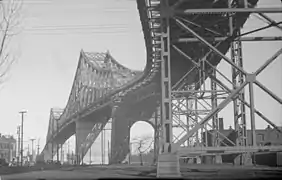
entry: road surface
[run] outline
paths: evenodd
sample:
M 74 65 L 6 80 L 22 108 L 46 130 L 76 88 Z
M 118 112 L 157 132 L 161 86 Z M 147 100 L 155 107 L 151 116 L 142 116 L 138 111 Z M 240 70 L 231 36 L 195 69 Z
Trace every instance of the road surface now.
M 72 180 L 77 179 L 87 179 L 110 178 L 152 178 L 156 177 L 156 167 L 147 167 L 123 165 L 117 165 L 115 166 L 97 166 L 79 167 L 75 167 L 57 170 L 41 171 L 1 176 L 2 180 L 16 179 L 20 180 L 51 179 L 68 179 Z M 181 167 L 181 170 L 183 178 L 194 179 L 236 179 L 241 179 L 264 178 L 270 179 L 282 177 L 282 168 L 251 167 L 245 167 L 217 165 L 190 165 L 186 167 Z

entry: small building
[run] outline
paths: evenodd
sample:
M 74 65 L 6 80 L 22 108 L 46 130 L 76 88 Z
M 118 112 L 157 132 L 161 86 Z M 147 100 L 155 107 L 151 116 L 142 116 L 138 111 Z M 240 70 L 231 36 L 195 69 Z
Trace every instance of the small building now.
M 269 125 L 264 129 L 257 129 L 255 130 L 256 138 L 256 145 L 259 146 L 275 146 L 282 145 L 282 134 L 275 129 L 271 128 Z M 219 117 L 219 132 L 228 138 L 223 138 L 223 137 L 219 135 L 220 146 L 234 146 L 235 143 L 236 145 L 236 140 L 237 134 L 235 130 L 230 127 L 228 129 L 224 129 L 223 123 L 223 119 Z M 280 160 L 282 156 L 278 153 L 274 152 L 272 153 L 267 153 L 259 154 L 259 153 L 255 155 L 256 163 L 260 165 L 265 165 L 274 166 L 281 165 Z M 202 137 L 203 143 L 207 142 L 208 146 L 212 146 L 215 140 L 215 136 L 211 135 L 215 133 L 215 131 L 211 130 L 207 133 L 203 131 Z M 232 155 L 223 155 L 222 157 L 222 161 L 228 163 L 234 162 L 233 161 L 236 156 Z M 252 132 L 249 128 L 246 131 L 247 139 L 246 137 L 247 142 L 247 146 L 251 146 L 252 144 Z M 282 130 L 282 127 L 277 127 L 281 130 Z
M 258 146 L 277 145 L 282 145 L 282 134 L 275 129 L 271 128 L 269 125 L 264 129 L 257 129 L 255 130 L 256 136 L 256 143 Z M 236 144 L 236 140 L 237 134 L 234 129 L 230 128 L 226 129 L 223 128 L 223 118 L 219 118 L 219 132 L 227 137 L 231 142 L 219 135 L 219 138 L 221 146 L 228 145 L 228 146 L 232 146 L 232 141 L 235 145 Z M 212 134 L 216 131 L 210 130 L 206 136 L 204 131 L 203 136 L 203 142 L 206 142 L 205 137 L 207 137 L 207 140 L 208 146 L 212 146 L 215 137 Z M 252 131 L 249 129 L 246 130 L 247 136 L 247 146 L 251 146 L 252 144 Z M 278 128 L 282 130 L 282 127 L 278 127 Z
M 0 134 L 0 157 L 1 159 L 5 159 L 7 163 L 12 161 L 15 156 L 16 158 L 16 140 L 13 136 L 5 135 Z

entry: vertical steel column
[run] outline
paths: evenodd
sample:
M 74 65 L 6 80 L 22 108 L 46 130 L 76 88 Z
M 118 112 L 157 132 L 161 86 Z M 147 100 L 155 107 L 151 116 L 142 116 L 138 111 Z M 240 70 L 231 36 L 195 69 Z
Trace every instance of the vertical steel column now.
M 101 138 L 101 163 L 104 164 L 104 138 L 103 127 L 102 125 Z
M 186 96 L 186 105 L 187 109 L 185 110 L 187 110 L 186 114 L 186 118 L 187 124 L 186 125 L 187 133 L 190 129 L 189 125 L 190 127 L 190 124 L 189 119 L 190 121 L 189 115 L 191 115 L 190 109 L 189 111 L 190 106 L 189 102 L 190 102 L 188 98 Z M 190 144 L 189 140 L 190 142 L 190 136 L 187 140 L 187 148 Z
M 159 152 L 159 132 L 158 117 L 158 109 L 157 107 L 155 111 L 155 115 L 154 119 L 155 121 L 154 136 L 154 163 L 158 161 L 157 160 Z
M 193 128 L 194 126 L 195 128 L 195 124 L 198 124 L 198 98 L 196 93 L 195 98 L 195 120 Z M 197 131 L 195 135 L 196 140 L 195 141 L 197 142 L 194 142 L 196 147 L 198 147 L 199 143 L 199 132 Z
M 199 80 L 200 86 L 199 90 L 203 92 L 202 93 L 199 97 L 198 94 L 199 93 L 195 93 L 195 111 L 196 112 L 195 116 L 195 120 L 196 120 L 195 124 L 198 124 L 198 115 L 199 117 L 198 108 L 198 102 L 203 96 L 206 89 L 205 82 L 205 60 L 201 59 L 199 63 L 200 64 L 199 75 Z M 203 141 L 203 136 L 202 138 L 203 133 L 203 129 L 207 129 L 207 124 L 206 124 L 202 127 L 201 128 L 201 133 L 199 138 L 199 131 L 196 132 L 196 146 L 200 146 L 200 144 L 202 145 L 202 140 L 201 143 L 200 143 L 200 138 L 199 140 L 200 136 Z M 196 88 L 196 85 L 195 86 Z
M 236 145 L 239 146 L 246 146 L 247 144 L 246 121 L 245 109 L 245 105 L 240 101 L 236 98 L 233 102 L 234 116 L 234 128 L 237 134 Z M 242 49 L 242 45 L 241 41 L 233 41 L 231 44 L 231 56 L 232 62 L 234 62 L 238 67 L 243 68 Z M 242 84 L 244 80 L 244 75 L 239 71 L 235 69 L 237 68 L 232 68 L 232 75 L 233 89 L 235 89 Z M 229 19 L 230 36 L 234 35 L 234 27 L 236 23 L 236 19 L 234 19 L 230 14 Z M 242 89 L 239 93 L 239 98 L 244 101 L 245 99 L 244 89 Z M 237 30 L 236 36 L 240 36 L 240 30 Z M 229 0 L 229 7 L 231 7 L 231 0 Z
M 208 147 L 208 134 L 207 123 L 206 125 L 205 128 L 206 126 L 205 131 L 205 139 L 206 147 Z
M 200 142 L 201 146 L 203 146 L 203 137 L 204 129 L 206 129 L 206 124 L 201 128 L 200 139 L 201 137 Z
M 218 113 L 217 113 L 212 117 L 212 121 L 213 125 L 212 124 L 213 132 L 214 139 L 213 146 L 215 147 L 219 146 L 219 138 L 218 129 L 219 131 Z M 211 99 L 212 109 L 215 109 L 217 106 L 217 93 L 216 91 L 217 89 L 215 81 L 212 78 L 211 81 L 211 91 L 212 91 L 211 95 Z M 212 69 L 212 73 L 213 77 L 216 77 L 216 73 L 215 69 Z
M 171 71 L 170 66 L 171 68 L 170 61 L 170 35 L 169 14 L 169 7 L 168 0 L 162 0 L 161 3 L 161 30 L 162 34 L 161 39 L 162 54 L 161 56 L 162 60 L 161 65 L 161 84 L 162 94 L 161 105 L 162 111 L 161 120 L 164 138 L 164 152 L 170 152 L 171 150 L 171 144 L 173 139 L 172 124 L 172 108 L 171 87 Z
M 205 82 L 205 61 L 202 59 L 200 62 L 200 68 L 199 72 L 200 71 L 199 75 L 200 85 L 200 90 L 203 91 L 203 92 L 200 97 L 201 98 L 202 98 L 206 89 Z M 200 138 L 201 136 L 201 141 L 199 140 L 199 131 L 197 131 L 197 144 L 202 146 L 203 144 L 202 139 L 203 141 L 203 136 L 202 138 L 203 133 L 203 129 L 205 129 L 206 131 L 207 127 L 206 129 L 207 125 L 207 122 L 202 128 L 201 126 L 201 130 L 200 133 L 201 131 Z M 195 97 L 198 98 L 198 96 Z M 198 121 L 197 122 L 198 124 Z
M 256 146 L 257 145 L 256 143 L 256 139 L 255 124 L 255 117 L 254 102 L 254 95 L 253 82 L 251 82 L 249 83 L 249 87 L 250 103 L 250 111 L 251 123 L 252 139 L 252 146 Z M 255 75 L 247 75 L 249 76 L 253 76 L 254 79 L 255 77 Z

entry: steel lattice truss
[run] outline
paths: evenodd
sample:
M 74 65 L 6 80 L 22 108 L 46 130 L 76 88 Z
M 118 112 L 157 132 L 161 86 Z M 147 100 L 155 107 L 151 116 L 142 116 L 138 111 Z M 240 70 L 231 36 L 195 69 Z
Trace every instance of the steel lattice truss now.
M 259 0 L 246 1 L 232 0 L 226 1 L 222 0 L 214 1 L 193 1 L 147 0 L 146 5 L 147 16 L 141 18 L 143 23 L 148 23 L 151 32 L 144 35 L 152 40 L 153 44 L 147 43 L 148 47 L 160 47 L 161 54 L 151 51 L 153 57 L 158 57 L 161 62 L 161 71 L 162 107 L 163 111 L 161 117 L 162 121 L 162 140 L 166 142 L 163 149 L 169 149 L 168 145 L 174 142 L 177 149 L 192 138 L 198 139 L 193 141 L 199 141 L 197 136 L 200 134 L 199 130 L 206 131 L 213 130 L 213 135 L 216 137 L 213 146 L 224 144 L 221 140 L 226 138 L 232 145 L 239 146 L 247 146 L 246 137 L 245 107 L 249 107 L 251 112 L 252 140 L 252 145 L 256 147 L 256 141 L 254 115 L 256 113 L 279 132 L 278 127 L 256 109 L 255 110 L 252 98 L 248 104 L 244 98 L 244 89 L 247 84 L 250 88 L 250 95 L 253 99 L 252 89 L 254 84 L 258 86 L 281 104 L 281 99 L 260 83 L 255 77 L 281 54 L 281 48 L 254 73 L 249 73 L 243 69 L 242 64 L 241 41 L 274 41 L 281 40 L 281 37 L 244 37 L 247 35 L 271 27 L 276 27 L 281 30 L 281 23 L 271 20 L 268 16 L 262 13 L 282 13 L 281 8 L 254 8 Z M 225 135 L 218 132 L 218 112 L 224 108 L 230 101 L 233 101 L 234 107 L 234 121 L 237 138 L 235 143 L 231 142 Z M 267 21 L 268 25 L 246 33 L 241 34 L 240 30 L 252 12 L 256 13 Z M 227 78 L 216 67 L 221 60 L 229 64 L 233 70 L 232 75 L 232 79 L 227 81 L 232 83 L 233 89 L 229 88 L 217 78 L 216 74 Z M 182 58 L 173 53 L 176 51 L 190 63 L 179 65 L 176 71 L 177 58 Z M 173 127 L 178 127 L 182 128 L 182 132 L 176 136 L 173 132 Z M 183 123 L 180 117 L 184 115 L 189 119 L 187 123 Z M 210 89 L 205 87 L 205 82 L 207 79 L 211 81 Z M 245 152 L 250 151 L 258 151 L 259 148 L 245 148 Z M 225 56 L 229 47 L 231 50 L 231 59 Z M 176 78 L 177 71 L 181 72 L 181 70 L 186 73 Z M 186 65 L 187 69 L 186 71 L 180 67 Z M 189 148 L 185 150 L 189 155 Z M 274 146 L 268 149 L 275 149 Z M 221 103 L 217 102 L 221 98 Z M 239 152 L 238 147 L 235 151 Z M 242 147 L 240 152 L 244 151 Z M 212 123 L 208 121 L 212 119 Z
M 120 64 L 111 56 L 109 52 L 103 53 L 99 53 L 85 52 L 81 51 L 78 65 L 73 84 L 69 98 L 65 109 L 59 109 L 59 110 L 52 108 L 50 112 L 49 126 L 46 140 L 47 142 L 52 141 L 52 138 L 56 137 L 57 133 L 63 128 L 75 120 L 81 112 L 89 111 L 90 108 L 96 109 L 105 104 L 105 101 L 111 101 L 111 95 L 115 94 L 121 88 L 130 82 L 133 81 L 143 73 L 139 71 L 134 71 L 124 67 Z
M 50 139 L 54 133 L 54 130 L 57 129 L 57 125 L 56 121 L 60 119 L 60 117 L 62 114 L 64 110 L 62 109 L 57 108 L 55 109 L 56 108 L 51 108 L 49 118 L 49 123 L 47 135 L 46 139 Z
M 282 104 L 282 100 L 261 84 L 255 78 L 263 69 L 282 53 L 281 49 L 253 74 L 247 73 L 242 66 L 241 41 L 281 40 L 281 37 L 245 37 L 241 34 L 240 30 L 248 18 L 251 12 L 255 12 L 268 20 L 270 25 L 282 28 L 261 12 L 280 12 L 280 9 L 255 9 L 258 0 L 241 1 L 237 0 L 193 0 L 189 1 L 181 0 L 177 1 L 163 0 L 138 0 L 137 5 L 143 30 L 147 54 L 147 63 L 143 72 L 132 71 L 119 64 L 107 53 L 89 53 L 81 52 L 78 66 L 68 103 L 58 121 L 59 131 L 75 120 L 112 103 L 112 117 L 114 122 L 116 112 L 123 107 L 125 101 L 129 101 L 133 104 L 152 97 L 158 97 L 158 105 L 162 111 L 158 110 L 158 118 L 156 122 L 158 131 L 156 136 L 160 138 L 157 143 L 163 145 L 162 149 L 168 149 L 170 143 L 175 143 L 177 149 L 182 154 L 200 151 L 204 153 L 204 147 L 186 148 L 178 148 L 187 142 L 187 146 L 199 141 L 199 130 L 214 130 L 215 141 L 212 149 L 221 143 L 220 141 L 226 137 L 218 131 L 218 112 L 231 102 L 237 107 L 234 111 L 235 130 L 238 136 L 237 140 L 233 145 L 242 147 L 236 149 L 226 148 L 229 153 L 241 150 L 248 151 L 256 151 L 256 147 L 246 147 L 246 142 L 244 106 L 250 107 L 252 123 L 254 123 L 254 112 L 278 130 L 277 126 L 255 109 L 253 103 L 245 103 L 243 90 L 248 84 L 251 89 L 254 83 Z M 226 62 L 232 67 L 233 75 L 231 82 L 233 89 L 229 88 L 217 78 L 216 74 L 223 74 L 216 68 L 221 60 Z M 108 120 L 106 119 L 96 124 L 80 149 L 83 156 L 96 138 Z M 53 113 L 50 113 L 50 118 L 47 142 L 56 137 L 56 133 L 52 133 Z M 182 129 L 182 133 L 176 135 L 171 133 L 174 126 Z M 211 82 L 210 88 L 205 88 L 204 84 L 208 78 Z M 232 58 L 224 56 L 230 48 Z M 183 116 L 188 120 L 184 124 L 182 120 Z M 222 102 L 218 102 L 218 98 L 222 98 Z M 181 57 L 186 62 L 180 62 Z M 253 137 L 255 132 L 252 125 Z

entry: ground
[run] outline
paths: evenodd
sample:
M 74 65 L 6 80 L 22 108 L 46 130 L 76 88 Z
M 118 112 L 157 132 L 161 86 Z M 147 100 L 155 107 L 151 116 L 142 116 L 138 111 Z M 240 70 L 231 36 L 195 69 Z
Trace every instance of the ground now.
M 68 179 L 72 180 L 77 179 L 86 179 L 109 178 L 152 178 L 156 177 L 156 168 L 150 166 L 143 167 L 135 165 L 134 166 L 124 165 L 118 165 L 114 166 L 97 166 L 79 167 L 75 167 L 63 168 L 59 170 L 40 171 L 36 171 L 27 173 L 14 174 L 1 176 L 1 180 L 17 179 L 21 180 L 34 179 Z M 244 179 L 261 178 L 265 178 L 269 179 L 282 177 L 282 168 L 256 167 L 244 167 L 228 165 L 190 165 L 185 167 L 181 167 L 181 170 L 183 178 L 192 179 Z

